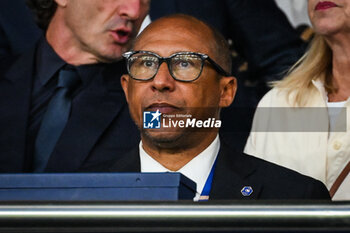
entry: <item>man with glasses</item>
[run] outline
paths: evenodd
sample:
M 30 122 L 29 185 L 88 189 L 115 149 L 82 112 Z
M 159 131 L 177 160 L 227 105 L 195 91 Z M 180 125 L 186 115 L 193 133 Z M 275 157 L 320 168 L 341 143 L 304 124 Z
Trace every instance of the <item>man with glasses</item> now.
M 220 142 L 218 131 L 220 124 L 219 114 L 221 108 L 229 106 L 233 101 L 236 90 L 236 79 L 230 75 L 231 69 L 230 54 L 226 40 L 220 34 L 204 23 L 190 16 L 182 15 L 174 15 L 159 19 L 148 26 L 136 40 L 132 51 L 123 54 L 127 61 L 128 75 L 122 75 L 122 86 L 128 102 L 131 115 L 141 132 L 141 141 L 138 148 L 112 162 L 96 167 L 90 167 L 89 171 L 140 172 L 168 172 L 175 171 L 180 172 L 197 183 L 197 194 L 194 200 L 223 199 L 329 199 L 328 191 L 322 183 L 273 164 L 233 151 L 229 146 Z

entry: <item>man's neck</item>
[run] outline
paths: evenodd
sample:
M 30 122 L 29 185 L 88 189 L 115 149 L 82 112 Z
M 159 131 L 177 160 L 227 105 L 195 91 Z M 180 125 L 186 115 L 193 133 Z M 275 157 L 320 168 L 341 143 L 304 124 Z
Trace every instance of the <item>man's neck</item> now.
M 56 14 L 55 14 L 50 23 L 46 32 L 46 38 L 49 44 L 60 57 L 66 62 L 72 65 L 78 66 L 79 65 L 99 63 L 98 58 L 83 49 L 78 42 L 69 29 L 64 23 L 63 16 L 61 11 L 57 10 Z
M 181 147 L 183 148 L 177 147 L 172 148 L 166 147 L 168 148 L 163 148 L 159 146 L 148 143 L 148 141 L 142 139 L 142 144 L 144 151 L 157 161 L 163 166 L 171 171 L 177 171 L 180 169 L 195 157 L 205 150 L 214 140 L 217 136 L 217 132 L 211 133 L 202 133 L 202 135 L 195 135 L 200 141 L 190 143 L 194 146 L 190 147 Z

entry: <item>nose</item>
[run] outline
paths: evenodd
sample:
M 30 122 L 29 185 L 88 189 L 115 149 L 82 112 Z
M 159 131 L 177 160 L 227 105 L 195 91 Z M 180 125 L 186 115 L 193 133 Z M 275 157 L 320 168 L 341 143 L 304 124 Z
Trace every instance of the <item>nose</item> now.
M 166 63 L 164 62 L 159 68 L 159 69 L 156 75 L 152 80 L 152 89 L 153 91 L 166 92 L 166 91 L 170 92 L 174 91 L 175 87 L 175 84 L 176 80 L 174 80 L 170 74 Z
M 148 7 L 148 0 L 147 1 L 143 0 L 120 0 L 120 3 L 118 8 L 118 12 L 121 17 L 131 20 L 135 20 L 139 19 L 142 14 L 147 11 Z

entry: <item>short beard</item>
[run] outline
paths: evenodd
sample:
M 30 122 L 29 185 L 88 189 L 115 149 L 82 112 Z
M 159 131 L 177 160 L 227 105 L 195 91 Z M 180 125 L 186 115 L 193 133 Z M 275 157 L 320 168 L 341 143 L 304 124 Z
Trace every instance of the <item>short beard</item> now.
M 172 137 L 156 137 L 151 135 L 148 131 L 143 129 L 144 130 L 141 130 L 142 139 L 147 142 L 150 146 L 161 149 L 177 150 L 185 150 L 190 147 L 190 143 L 187 142 L 189 142 L 188 137 L 190 133 L 185 131 L 182 133 Z

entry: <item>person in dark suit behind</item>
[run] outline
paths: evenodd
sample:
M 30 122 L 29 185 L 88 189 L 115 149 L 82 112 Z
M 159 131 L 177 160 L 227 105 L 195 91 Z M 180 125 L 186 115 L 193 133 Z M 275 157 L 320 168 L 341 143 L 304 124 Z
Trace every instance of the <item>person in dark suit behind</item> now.
M 42 32 L 39 28 L 34 22 L 34 18 L 29 9 L 26 7 L 25 0 L 6 0 L 4 1 L 0 1 L 0 58 L 5 57 L 12 55 L 21 53 L 33 47 L 42 34 Z
M 283 74 L 302 56 L 306 48 L 305 45 L 284 14 L 276 4 L 274 0 L 266 0 L 262 1 L 250 0 L 193 0 L 189 1 L 185 0 L 151 0 L 150 16 L 153 21 L 163 16 L 176 13 L 184 13 L 195 17 L 209 24 L 217 29 L 223 34 L 226 39 L 231 39 L 235 50 L 247 61 L 250 73 L 247 77 L 253 82 L 265 83 L 269 81 L 274 81 L 283 78 Z M 235 76 L 240 72 L 237 70 L 233 69 Z
M 236 149 L 242 151 L 246 143 L 250 130 L 255 108 L 262 97 L 269 89 L 268 81 L 273 81 L 280 80 L 293 64 L 303 55 L 307 44 L 303 42 L 296 31 L 291 25 L 286 17 L 273 0 L 256 1 L 256 0 L 179 0 L 151 0 L 150 16 L 152 20 L 174 13 L 182 13 L 191 15 L 206 22 L 217 29 L 223 34 L 225 38 L 232 41 L 232 46 L 238 56 L 234 57 L 233 62 L 233 73 L 237 78 L 238 90 L 234 102 L 230 107 L 223 109 L 221 116 L 223 124 L 220 130 L 221 134 L 225 135 L 225 140 L 230 144 L 234 144 Z M 248 69 L 242 69 L 242 64 L 247 64 Z
M 125 98 L 120 85 L 120 77 L 126 70 L 121 54 L 129 49 L 149 8 L 149 0 L 113 0 L 109 1 L 91 0 L 31 0 L 30 5 L 37 15 L 38 23 L 45 31 L 45 37 L 41 38 L 35 47 L 20 55 L 8 59 L 0 65 L 0 172 L 74 172 L 85 166 L 107 161 L 133 147 L 139 140 L 139 133 L 130 118 Z
M 231 65 L 231 58 L 227 43 L 220 33 L 214 30 L 206 24 L 191 16 L 181 14 L 164 17 L 150 24 L 138 37 L 133 47 L 133 51 L 125 53 L 129 75 L 122 75 L 122 86 L 126 96 L 132 118 L 141 131 L 141 143 L 133 151 L 108 163 L 86 169 L 85 171 L 140 172 L 157 172 L 178 171 L 194 181 L 197 185 L 197 194 L 194 200 L 223 199 L 329 199 L 329 195 L 325 186 L 320 182 L 287 169 L 253 157 L 236 152 L 222 142 L 218 135 L 220 124 L 219 116 L 221 108 L 229 106 L 233 101 L 236 90 L 236 79 L 230 75 Z

